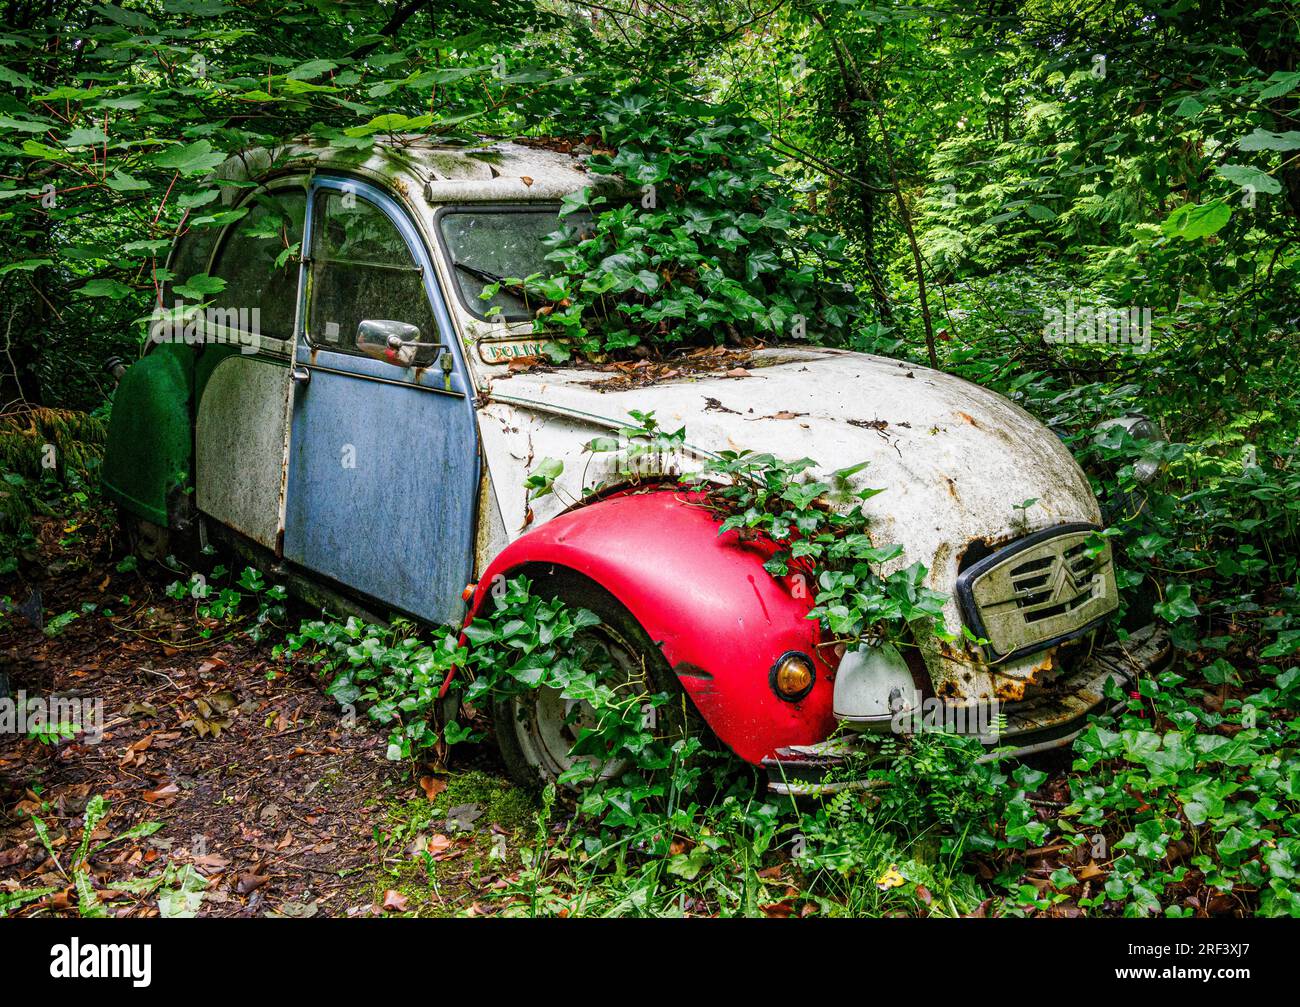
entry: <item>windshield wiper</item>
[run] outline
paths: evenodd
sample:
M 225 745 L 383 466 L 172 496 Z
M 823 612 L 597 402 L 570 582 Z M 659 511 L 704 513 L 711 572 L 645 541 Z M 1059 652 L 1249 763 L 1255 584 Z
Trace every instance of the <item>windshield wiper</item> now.
M 484 270 L 461 261 L 455 261 L 454 266 L 474 277 L 488 283 L 504 283 L 506 278 L 497 274 Z
M 521 283 L 509 283 L 505 277 L 499 275 L 461 261 L 455 261 L 453 264 L 455 268 L 459 269 L 484 282 L 499 284 L 502 290 L 514 294 L 521 300 L 527 303 L 530 295 L 525 285 Z

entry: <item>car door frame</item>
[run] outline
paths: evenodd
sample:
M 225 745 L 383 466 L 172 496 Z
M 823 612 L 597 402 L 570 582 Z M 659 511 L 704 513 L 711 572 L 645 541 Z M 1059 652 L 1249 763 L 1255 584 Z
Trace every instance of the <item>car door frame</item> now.
M 297 397 L 316 371 L 386 384 L 420 388 L 426 394 L 451 395 L 461 400 L 472 442 L 466 446 L 473 466 L 469 504 L 469 518 L 463 560 L 468 579 L 473 576 L 483 470 L 481 440 L 477 423 L 477 398 L 473 374 L 433 261 L 433 246 L 419 222 L 418 212 L 393 192 L 345 172 L 318 170 L 309 177 L 294 340 L 290 352 L 291 382 L 288 403 L 285 458 L 285 491 L 282 497 L 280 521 L 284 539 L 289 533 L 290 488 Z M 453 365 L 446 388 L 438 360 L 426 367 L 404 368 L 360 355 L 347 354 L 357 370 L 345 371 L 315 363 L 318 351 L 341 352 L 312 343 L 308 332 L 309 290 L 317 195 L 329 191 L 351 193 L 371 203 L 388 218 L 405 242 L 415 264 L 420 267 L 424 288 L 444 350 L 451 355 Z M 380 599 L 354 584 L 336 582 L 350 591 L 380 601 L 384 605 L 428 621 L 428 616 L 388 599 Z M 311 574 L 328 578 L 328 574 L 303 566 Z M 414 382 L 402 376 L 416 371 Z
M 211 365 L 201 355 L 195 360 L 193 432 L 195 507 L 204 518 L 231 529 L 279 555 L 284 517 L 284 478 L 289 439 L 290 375 L 300 322 L 299 313 L 302 300 L 302 273 L 300 264 L 295 292 L 293 324 L 286 338 L 215 326 L 213 343 L 236 343 L 242 347 L 252 338 L 255 353 L 223 356 Z M 232 477 L 231 468 L 239 473 L 246 467 L 226 464 L 232 456 L 230 443 L 214 449 L 200 434 L 204 424 L 203 398 L 214 377 L 221 374 L 220 384 L 229 384 L 228 375 L 220 370 L 230 360 L 237 371 L 259 360 L 272 362 L 278 368 L 283 367 L 283 387 L 278 393 L 278 462 L 274 481 L 266 473 L 269 491 L 276 496 L 274 514 L 248 510 L 247 491 L 228 494 L 229 485 L 213 492 L 216 499 L 209 499 L 209 490 L 200 474 L 210 453 L 224 460 L 217 465 L 217 481 L 239 484 L 240 480 Z M 253 206 L 260 195 L 295 190 L 304 195 L 304 223 L 300 243 L 305 240 L 307 203 L 310 197 L 311 173 L 301 171 L 264 178 L 229 208 L 235 210 Z M 210 275 L 235 232 L 244 222 L 242 217 L 225 225 L 215 237 L 204 263 L 204 272 Z M 219 504 L 223 513 L 213 513 L 212 504 Z M 222 418 L 216 425 L 223 429 L 227 422 Z M 240 477 L 246 482 L 251 476 L 245 471 Z M 262 493 L 268 492 L 268 487 L 260 487 Z

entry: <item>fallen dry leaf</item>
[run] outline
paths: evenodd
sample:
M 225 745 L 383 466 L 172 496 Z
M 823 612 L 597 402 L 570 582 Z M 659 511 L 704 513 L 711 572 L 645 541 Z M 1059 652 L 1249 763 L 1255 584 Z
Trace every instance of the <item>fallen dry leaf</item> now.
M 243 895 L 249 894 L 266 883 L 270 877 L 266 875 L 259 875 L 251 872 L 240 876 L 237 883 L 236 888 L 237 893 Z
M 148 803 L 154 803 L 160 800 L 176 795 L 179 791 L 179 787 L 173 783 L 169 783 L 152 791 L 148 791 L 143 795 L 143 799 Z
M 431 801 L 439 794 L 446 790 L 448 784 L 446 780 L 430 776 L 425 776 L 420 778 L 419 783 L 427 798 Z
M 385 893 L 382 907 L 386 910 L 401 912 L 405 911 L 408 903 L 408 897 L 394 890 L 389 889 Z

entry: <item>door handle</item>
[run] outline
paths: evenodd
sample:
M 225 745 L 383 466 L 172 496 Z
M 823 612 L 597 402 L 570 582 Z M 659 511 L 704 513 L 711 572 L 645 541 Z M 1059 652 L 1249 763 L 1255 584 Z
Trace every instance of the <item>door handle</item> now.
M 290 375 L 291 380 L 296 383 L 306 384 L 310 382 L 311 376 L 310 370 L 304 366 L 295 364 L 291 366 Z

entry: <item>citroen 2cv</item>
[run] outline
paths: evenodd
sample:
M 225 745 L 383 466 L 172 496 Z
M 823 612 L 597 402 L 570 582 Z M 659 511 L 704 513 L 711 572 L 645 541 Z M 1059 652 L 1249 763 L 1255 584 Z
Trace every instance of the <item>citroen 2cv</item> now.
M 1119 598 L 1109 549 L 1084 548 L 1102 517 L 1088 480 L 1058 437 L 1007 399 L 956 377 L 893 360 L 807 344 L 754 350 L 743 375 L 678 376 L 632 390 L 610 391 L 607 375 L 575 363 L 545 369 L 511 368 L 510 361 L 542 351 L 526 305 L 507 287 L 485 301 L 485 283 L 545 270 L 546 237 L 561 228 L 560 200 L 597 182 L 577 156 L 507 141 L 456 149 L 410 139 L 359 154 L 302 146 L 247 152 L 218 168 L 229 225 L 186 232 L 171 253 L 165 304 L 143 356 L 120 375 L 103 471 L 104 485 L 146 553 L 164 551 L 168 536 L 187 535 L 258 551 L 289 581 L 434 624 L 458 623 L 481 609 L 497 576 L 527 573 L 539 586 L 598 611 L 622 648 L 679 687 L 716 738 L 747 762 L 767 767 L 775 790 L 798 793 L 837 758 L 836 728 L 887 729 L 915 692 L 953 704 L 998 703 L 1005 718 L 1004 742 L 1024 751 L 1065 743 L 1103 700 L 1108 679 L 1121 687 L 1168 652 L 1162 634 L 1147 626 L 1116 642 L 1104 635 Z M 810 596 L 762 569 L 763 558 L 682 498 L 675 476 L 721 449 L 813 458 L 828 472 L 870 460 L 869 483 L 888 488 L 865 504 L 876 534 L 928 568 L 927 586 L 948 596 L 944 618 L 959 643 L 932 636 L 907 649 L 822 647 Z M 556 778 L 568 765 L 574 712 L 543 689 L 496 713 L 502 753 L 517 776 Z M 583 445 L 625 424 L 632 408 L 687 429 L 681 455 L 638 469 L 636 492 L 619 492 L 618 465 L 595 464 Z M 528 478 L 545 460 L 565 462 L 552 494 L 530 500 Z M 183 282 L 205 274 L 226 281 L 197 314 L 183 305 L 211 293 Z

